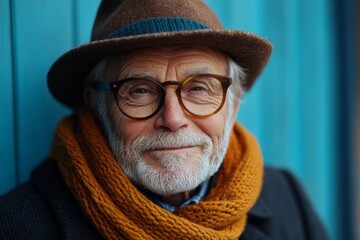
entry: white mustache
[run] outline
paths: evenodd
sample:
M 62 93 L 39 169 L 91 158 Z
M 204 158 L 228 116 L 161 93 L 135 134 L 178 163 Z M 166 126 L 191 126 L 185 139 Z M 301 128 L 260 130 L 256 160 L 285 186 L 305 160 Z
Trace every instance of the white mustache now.
M 205 147 L 212 144 L 211 138 L 204 134 L 198 133 L 194 133 L 188 130 L 180 130 L 175 133 L 174 132 L 160 131 L 154 135 L 143 136 L 134 140 L 131 145 L 131 150 L 142 151 L 140 152 L 147 151 L 156 149 L 173 148 L 177 148 L 193 146 L 201 146 Z

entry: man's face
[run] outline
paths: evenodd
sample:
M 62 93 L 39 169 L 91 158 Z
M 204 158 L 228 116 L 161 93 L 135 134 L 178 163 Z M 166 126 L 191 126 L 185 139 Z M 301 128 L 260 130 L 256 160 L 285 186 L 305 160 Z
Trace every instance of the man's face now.
M 175 92 L 176 86 L 171 85 L 166 87 L 165 103 L 159 113 L 149 119 L 143 120 L 134 120 L 123 115 L 116 106 L 115 100 L 111 101 L 111 107 L 105 119 L 100 119 L 104 127 L 111 148 L 117 160 L 131 180 L 156 193 L 165 196 L 191 190 L 195 188 L 217 171 L 222 161 L 227 148 L 230 129 L 232 128 L 231 119 L 233 111 L 229 107 L 227 100 L 220 112 L 208 118 L 195 118 L 185 111 L 180 105 Z M 181 81 L 190 75 L 201 73 L 211 73 L 223 75 L 228 75 L 227 57 L 221 52 L 201 47 L 194 48 L 184 47 L 167 47 L 165 48 L 149 48 L 133 51 L 122 57 L 118 78 L 118 80 L 131 75 L 155 77 L 158 82 L 171 81 Z

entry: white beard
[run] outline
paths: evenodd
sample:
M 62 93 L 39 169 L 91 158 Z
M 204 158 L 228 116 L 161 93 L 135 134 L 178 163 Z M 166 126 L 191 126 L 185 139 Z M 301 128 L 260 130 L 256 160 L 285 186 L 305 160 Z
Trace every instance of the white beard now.
M 102 122 L 110 147 L 116 159 L 130 180 L 150 191 L 162 196 L 166 196 L 192 190 L 199 186 L 203 182 L 208 179 L 217 172 L 225 156 L 229 141 L 229 136 L 232 129 L 230 125 L 231 108 L 229 107 L 230 113 L 225 121 L 224 131 L 217 136 L 217 143 L 215 146 L 209 136 L 204 133 L 195 133 L 187 129 L 183 129 L 173 132 L 165 130 L 158 130 L 155 135 L 138 137 L 130 144 L 130 148 L 127 149 L 124 139 L 121 138 L 116 126 L 112 126 L 111 122 L 104 118 L 104 115 L 98 116 Z M 189 150 L 183 151 L 179 154 L 169 154 L 159 151 L 151 152 L 147 152 L 156 164 L 152 164 L 144 159 L 144 153 L 148 150 L 159 148 L 186 146 L 198 146 Z M 190 159 L 197 155 L 198 159 Z
M 229 138 L 229 130 L 224 132 L 218 139 L 218 144 L 214 147 L 210 137 L 205 134 L 194 133 L 189 130 L 180 130 L 175 132 L 171 132 L 164 130 L 159 130 L 155 136 L 142 136 L 134 140 L 131 144 L 129 149 L 126 149 L 125 143 L 112 131 L 109 136 L 109 145 L 121 167 L 130 180 L 151 191 L 162 196 L 166 196 L 194 189 L 217 172 L 224 158 L 228 144 Z M 151 158 L 158 164 L 150 164 L 144 159 L 143 154 L 145 151 L 157 148 L 163 148 L 177 146 L 188 146 L 190 145 L 199 147 L 190 150 L 182 151 L 178 154 L 168 154 L 156 151 L 150 153 Z M 192 159 L 190 164 L 185 163 L 196 155 L 200 156 L 196 159 Z

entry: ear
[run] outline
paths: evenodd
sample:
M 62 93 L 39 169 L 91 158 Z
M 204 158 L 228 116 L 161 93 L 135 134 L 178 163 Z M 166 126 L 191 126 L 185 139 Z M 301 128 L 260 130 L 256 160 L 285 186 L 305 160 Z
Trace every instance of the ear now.
M 234 99 L 233 110 L 232 116 L 231 119 L 231 126 L 233 126 L 235 124 L 237 115 L 239 109 L 240 103 L 240 98 L 236 96 Z

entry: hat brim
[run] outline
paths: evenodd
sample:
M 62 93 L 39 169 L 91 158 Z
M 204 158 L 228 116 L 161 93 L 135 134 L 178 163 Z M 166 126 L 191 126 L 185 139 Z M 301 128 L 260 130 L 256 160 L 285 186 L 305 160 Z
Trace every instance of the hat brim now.
M 242 31 L 228 30 L 191 30 L 193 31 L 167 32 L 141 35 L 93 41 L 70 50 L 61 56 L 51 67 L 48 73 L 48 86 L 51 93 L 58 101 L 72 108 L 80 107 L 83 103 L 82 84 L 87 75 L 99 60 L 107 56 L 121 52 L 139 48 L 148 47 L 172 45 L 181 45 L 206 46 L 219 49 L 229 54 L 239 65 L 245 69 L 247 76 L 247 90 L 251 87 L 256 79 L 259 75 L 266 64 L 272 51 L 272 47 L 271 43 L 257 35 Z

